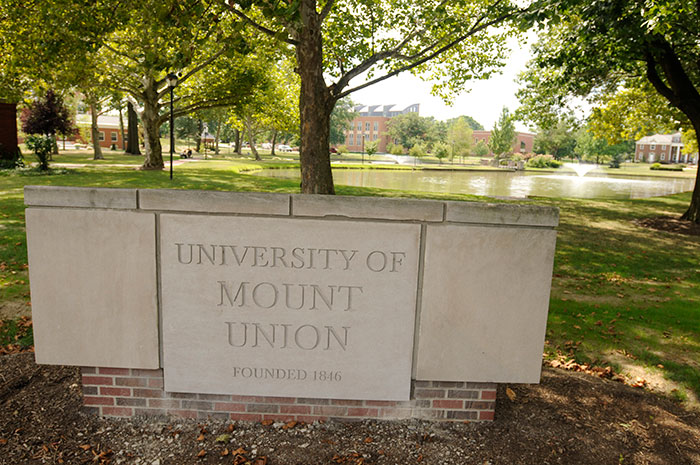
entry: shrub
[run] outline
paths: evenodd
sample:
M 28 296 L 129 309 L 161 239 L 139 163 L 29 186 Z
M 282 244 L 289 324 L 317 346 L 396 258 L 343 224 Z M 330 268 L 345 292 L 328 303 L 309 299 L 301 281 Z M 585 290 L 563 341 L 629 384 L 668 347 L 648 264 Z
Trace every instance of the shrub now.
M 442 143 L 436 143 L 433 149 L 433 152 L 436 158 L 442 163 L 442 160 L 448 156 L 449 152 L 449 148 L 446 144 Z
M 27 137 L 26 144 L 29 149 L 33 150 L 39 161 L 39 170 L 44 171 L 48 170 L 48 161 L 54 146 L 54 141 L 52 137 L 48 136 L 43 136 L 31 135 Z
M 341 145 L 336 148 L 339 155 L 340 154 L 345 154 L 349 152 L 348 147 L 345 145 Z
M 422 143 L 417 143 L 409 150 L 409 154 L 414 157 L 419 158 L 425 156 L 426 154 L 425 148 Z
M 662 165 L 659 163 L 655 163 L 650 166 L 651 171 L 652 170 L 673 171 L 683 171 L 683 166 L 681 165 Z
M 620 168 L 621 163 L 624 161 L 626 155 L 618 153 L 613 155 L 609 163 L 609 167 L 612 168 Z
M 528 167 L 539 168 L 558 168 L 563 165 L 561 161 L 556 160 L 550 155 L 536 155 L 528 160 L 527 165 Z
M 391 154 L 394 155 L 403 155 L 404 153 L 404 148 L 402 145 L 398 144 L 392 144 L 390 151 Z

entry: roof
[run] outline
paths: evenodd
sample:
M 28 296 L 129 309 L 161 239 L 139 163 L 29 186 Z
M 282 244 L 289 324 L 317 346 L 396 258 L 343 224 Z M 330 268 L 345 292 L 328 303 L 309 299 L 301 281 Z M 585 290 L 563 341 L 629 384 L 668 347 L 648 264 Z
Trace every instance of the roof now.
M 672 144 L 681 144 L 681 132 L 671 134 L 656 134 L 648 136 L 643 137 L 635 142 L 638 144 L 671 145 Z
M 403 109 L 395 108 L 396 104 L 380 105 L 356 105 L 353 110 L 361 116 L 377 116 L 392 117 L 401 114 L 414 112 L 418 114 L 419 110 L 420 104 L 416 103 L 407 106 Z
M 97 124 L 99 128 L 112 129 L 120 129 L 119 116 L 109 115 L 99 115 Z M 91 115 L 86 113 L 84 114 L 76 114 L 76 124 L 82 126 L 91 126 Z

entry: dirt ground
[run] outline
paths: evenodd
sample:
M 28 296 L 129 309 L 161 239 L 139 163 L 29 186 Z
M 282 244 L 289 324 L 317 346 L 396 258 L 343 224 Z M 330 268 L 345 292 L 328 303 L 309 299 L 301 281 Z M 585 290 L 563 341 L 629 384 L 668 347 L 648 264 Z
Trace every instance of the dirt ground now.
M 512 385 L 499 387 L 496 420 L 491 423 L 437 423 L 411 421 L 305 424 L 275 424 L 167 419 L 109 420 L 81 414 L 81 394 L 77 369 L 69 367 L 39 366 L 33 362 L 33 353 L 0 356 L 0 464 L 64 463 L 69 464 L 228 464 L 279 465 L 316 464 L 644 464 L 700 464 L 700 412 L 686 410 L 672 401 L 643 390 L 581 373 L 544 368 L 541 385 Z
M 663 231 L 695 236 L 700 236 L 700 224 L 681 220 L 676 217 L 656 217 L 654 218 L 648 218 L 642 219 L 637 222 L 640 226 Z

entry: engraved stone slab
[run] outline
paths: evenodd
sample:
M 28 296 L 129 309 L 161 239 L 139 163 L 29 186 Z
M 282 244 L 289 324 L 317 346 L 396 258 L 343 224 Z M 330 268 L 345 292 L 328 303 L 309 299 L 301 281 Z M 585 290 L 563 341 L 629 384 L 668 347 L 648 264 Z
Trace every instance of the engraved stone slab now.
M 160 254 L 162 289 L 163 365 L 166 391 L 177 392 L 356 399 L 403 400 L 409 399 L 420 236 L 420 225 L 343 221 L 200 216 L 164 214 L 160 218 Z

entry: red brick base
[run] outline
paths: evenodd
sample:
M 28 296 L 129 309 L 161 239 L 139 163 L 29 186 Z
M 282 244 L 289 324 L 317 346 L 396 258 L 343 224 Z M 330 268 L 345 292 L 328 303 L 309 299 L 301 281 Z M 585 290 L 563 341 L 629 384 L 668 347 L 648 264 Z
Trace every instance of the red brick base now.
M 81 368 L 85 410 L 96 415 L 118 417 L 167 415 L 188 418 L 259 421 L 266 420 L 311 422 L 317 420 L 405 419 L 413 418 L 448 421 L 481 421 L 494 419 L 496 392 L 496 383 L 484 383 L 428 381 L 413 381 L 410 401 L 391 401 L 347 400 L 180 393 L 172 393 L 163 391 L 163 373 L 161 369 L 150 370 L 113 368 Z

